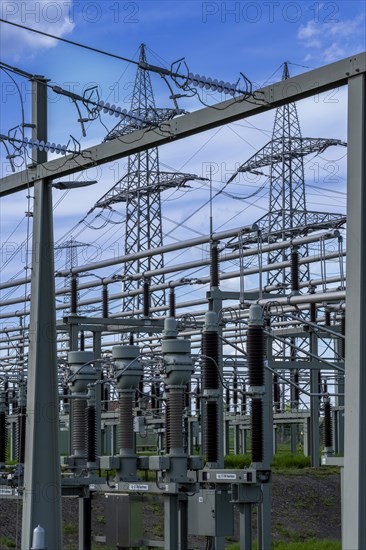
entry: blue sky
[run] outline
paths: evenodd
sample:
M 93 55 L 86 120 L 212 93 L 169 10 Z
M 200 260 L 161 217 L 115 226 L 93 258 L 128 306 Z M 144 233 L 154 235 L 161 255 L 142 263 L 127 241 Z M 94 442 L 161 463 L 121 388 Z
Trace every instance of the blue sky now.
M 242 70 L 257 86 L 281 78 L 280 66 L 284 60 L 291 61 L 290 70 L 293 75 L 365 50 L 365 2 L 352 0 L 334 2 L 296 1 L 233 2 L 115 1 L 1 1 L 0 17 L 137 60 L 140 42 L 146 43 L 150 63 L 167 65 L 184 56 L 191 72 L 234 83 Z M 127 108 L 135 70 L 133 65 L 1 24 L 1 60 L 31 73 L 44 75 L 54 83 L 79 93 L 93 83 L 98 84 L 103 99 Z M 274 113 L 266 114 L 185 140 L 162 148 L 160 152 L 162 168 L 207 175 L 207 164 L 214 163 L 214 188 L 219 189 L 233 170 L 270 139 Z M 308 209 L 345 211 L 345 150 L 333 149 L 307 163 Z M 298 108 L 304 136 L 346 138 L 346 93 L 344 89 L 300 102 Z M 100 182 L 91 189 L 55 195 L 55 238 L 60 240 L 111 185 L 117 166 L 113 165 L 87 176 Z M 198 190 L 186 192 L 168 191 L 163 196 L 164 233 L 170 233 L 169 239 L 184 238 L 208 232 L 207 209 L 189 219 L 190 231 L 177 228 L 170 220 L 183 220 L 208 200 L 208 188 L 197 186 Z M 68 99 L 51 97 L 49 112 L 49 139 L 65 144 L 72 133 L 85 147 L 100 142 L 107 132 L 98 122 L 90 126 L 86 138 L 82 139 L 75 109 Z M 259 197 L 243 202 L 220 198 L 215 205 L 215 228 L 227 228 L 251 223 L 263 215 L 268 203 L 268 188 Z M 18 247 L 26 236 L 27 226 L 24 213 L 28 208 L 25 192 L 1 200 L 0 211 L 3 244 Z M 19 96 L 8 76 L 1 71 L 1 134 L 21 123 Z M 171 106 L 166 88 L 156 74 L 152 78 L 158 107 Z M 2 271 L 2 281 L 18 273 L 24 263 L 20 255 Z M 246 195 L 261 183 L 241 179 L 230 191 Z M 15 77 L 22 91 L 26 119 L 30 113 L 29 85 L 23 79 Z M 184 99 L 181 106 L 192 111 L 200 107 L 199 101 Z M 2 174 L 9 170 L 5 149 L 0 147 Z M 86 229 L 79 239 L 95 241 L 93 231 Z M 118 164 L 119 175 L 124 175 L 125 160 Z M 105 239 L 99 245 L 111 254 Z M 124 231 L 122 224 L 114 227 L 113 232 Z M 117 252 L 122 253 L 123 241 L 121 237 Z M 223 99 L 217 93 L 211 101 Z M 110 117 L 106 116 L 104 122 L 111 125 Z M 19 230 L 11 235 L 19 222 Z M 118 216 L 123 219 L 123 207 Z M 328 175 L 335 172 L 333 180 Z

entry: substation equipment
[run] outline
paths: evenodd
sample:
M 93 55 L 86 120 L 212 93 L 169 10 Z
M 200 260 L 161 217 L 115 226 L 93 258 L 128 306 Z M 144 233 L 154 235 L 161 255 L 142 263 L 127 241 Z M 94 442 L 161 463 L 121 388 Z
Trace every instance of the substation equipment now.
M 210 537 L 215 549 L 224 548 L 224 537 L 233 534 L 233 506 L 237 506 L 240 517 L 240 548 L 252 548 L 252 510 L 258 508 L 258 549 L 271 547 L 270 508 L 272 459 L 280 426 L 291 423 L 292 450 L 297 449 L 299 425 L 303 426 L 303 446 L 315 467 L 320 462 L 319 417 L 322 409 L 324 431 L 323 462 L 332 463 L 334 452 L 344 452 L 343 547 L 349 549 L 366 547 L 366 527 L 362 516 L 366 506 L 366 486 L 364 482 L 365 435 L 361 428 L 366 412 L 363 398 L 366 382 L 362 369 L 364 322 L 362 312 L 365 291 L 363 265 L 366 226 L 364 219 L 366 54 L 360 54 L 258 90 L 252 102 L 229 100 L 219 109 L 206 109 L 166 122 L 167 132 L 135 130 L 121 140 L 117 137 L 88 150 L 88 155 L 48 161 L 43 151 L 34 151 L 34 164 L 29 170 L 0 179 L 0 196 L 33 186 L 35 192 L 28 366 L 21 379 L 12 376 L 11 368 L 5 368 L 0 387 L 0 466 L 4 469 L 9 432 L 12 457 L 17 456 L 18 466 L 2 477 L 0 488 L 3 498 L 23 498 L 22 550 L 28 550 L 35 543 L 62 550 L 61 495 L 79 497 L 79 549 L 91 548 L 91 499 L 95 492 L 105 493 L 107 516 L 107 542 L 120 549 L 143 545 L 188 549 L 188 534 Z M 53 250 L 51 179 L 59 178 L 119 158 L 296 101 L 343 85 L 348 85 L 348 123 L 347 288 L 317 291 L 324 281 L 313 281 L 308 293 L 300 293 L 299 262 L 322 260 L 298 257 L 297 245 L 341 237 L 337 229 L 318 225 L 306 235 L 287 235 L 286 242 L 261 243 L 261 251 L 291 249 L 286 265 L 292 269 L 290 293 L 277 286 L 238 292 L 221 290 L 220 283 L 243 275 L 242 271 L 218 273 L 220 264 L 257 253 L 249 248 L 259 240 L 258 228 L 240 228 L 231 234 L 210 235 L 195 244 L 210 243 L 210 273 L 208 294 L 197 303 L 175 304 L 174 290 L 170 292 L 170 305 L 149 306 L 152 291 L 146 272 L 141 274 L 142 288 L 132 291 L 144 295 L 144 307 L 135 318 L 128 312 L 109 315 L 105 279 L 102 317 L 78 315 L 76 274 L 99 268 L 96 264 L 72 269 L 72 311 L 56 323 Z M 142 502 L 150 495 L 164 500 L 164 541 L 146 540 L 139 525 Z M 34 138 L 48 140 L 45 87 L 38 78 L 33 81 Z M 230 432 L 233 436 L 235 453 L 246 452 L 250 433 L 251 464 L 243 469 L 224 469 L 224 454 L 231 454 Z M 319 349 L 319 341 L 332 342 L 337 349 L 331 358 L 324 359 Z M 143 438 L 153 434 L 157 442 L 148 457 L 141 452 Z M 59 419 L 63 433 L 68 435 L 60 474 Z M 219 244 L 232 237 L 235 242 L 229 254 L 219 256 Z M 326 385 L 336 387 L 337 401 L 330 400 Z M 246 269 L 261 274 L 274 265 Z M 301 405 L 301 394 L 308 395 L 308 408 Z M 24 336 L 23 328 L 15 332 L 14 340 Z M 108 340 L 108 335 L 122 337 L 118 343 Z M 122 263 L 128 258 L 118 258 L 107 265 Z M 22 338 L 20 347 L 23 354 L 28 343 Z M 180 307 L 191 315 L 177 316 Z M 64 367 L 58 370 L 57 351 Z M 57 330 L 63 347 L 57 348 Z M 177 279 L 176 287 L 190 282 Z M 229 348 L 237 350 L 234 360 Z M 347 350 L 344 344 L 347 325 Z

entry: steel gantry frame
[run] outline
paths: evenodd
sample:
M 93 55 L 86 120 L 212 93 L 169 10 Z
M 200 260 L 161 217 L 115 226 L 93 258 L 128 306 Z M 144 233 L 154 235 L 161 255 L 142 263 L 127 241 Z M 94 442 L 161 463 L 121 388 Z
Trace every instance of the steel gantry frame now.
M 347 205 L 348 221 L 347 320 L 346 387 L 346 415 L 343 508 L 343 549 L 354 550 L 366 547 L 366 473 L 364 467 L 366 456 L 366 434 L 364 427 L 366 420 L 366 376 L 363 362 L 366 331 L 366 324 L 363 312 L 365 302 L 366 212 L 366 131 L 366 52 L 336 62 L 256 91 L 250 101 L 240 98 L 220 103 L 213 110 L 209 107 L 167 122 L 163 133 L 159 128 L 134 132 L 125 136 L 123 143 L 117 138 L 85 150 L 76 158 L 72 155 L 48 162 L 39 155 L 34 165 L 23 171 L 3 178 L 0 182 L 0 197 L 34 185 L 35 189 L 35 203 L 33 233 L 30 351 L 28 375 L 27 421 L 28 425 L 26 444 L 27 464 L 25 472 L 22 549 L 30 548 L 32 531 L 41 518 L 47 518 L 47 547 L 62 549 L 62 533 L 60 527 L 60 485 L 58 444 L 57 385 L 56 345 L 54 272 L 53 247 L 51 180 L 120 158 L 275 108 L 344 85 L 348 85 L 348 200 Z M 34 133 L 37 138 L 45 139 L 45 116 L 38 115 L 45 102 L 42 85 L 37 77 L 33 102 L 36 126 Z M 42 442 L 46 437 L 48 444 L 46 453 Z

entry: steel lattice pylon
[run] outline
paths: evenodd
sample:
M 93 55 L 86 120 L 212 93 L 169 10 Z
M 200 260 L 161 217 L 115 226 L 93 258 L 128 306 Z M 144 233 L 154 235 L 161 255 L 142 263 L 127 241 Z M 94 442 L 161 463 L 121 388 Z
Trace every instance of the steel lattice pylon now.
M 269 167 L 268 177 L 270 186 L 269 207 L 268 213 L 257 222 L 263 234 L 263 239 L 273 240 L 279 238 L 284 240 L 297 235 L 305 234 L 311 229 L 320 228 L 325 229 L 344 223 L 345 219 L 341 214 L 334 214 L 322 212 L 309 212 L 306 207 L 306 199 L 304 169 L 304 156 L 324 151 L 327 147 L 346 144 L 340 140 L 319 138 L 302 138 L 297 109 L 295 103 L 290 103 L 277 108 L 276 112 L 271 141 L 267 144 L 240 167 L 237 173 L 242 172 L 262 173 L 262 167 Z M 283 288 L 290 285 L 290 269 L 275 269 L 268 272 L 267 279 L 268 285 L 275 285 Z M 275 263 L 287 260 L 288 251 L 284 249 L 272 251 L 268 255 L 268 263 Z M 300 266 L 299 275 L 302 282 L 310 279 L 309 265 L 305 263 Z M 298 249 L 300 258 L 308 256 L 308 247 L 304 245 Z M 285 61 L 282 80 L 289 78 L 288 65 Z
M 155 147 L 138 153 L 129 157 L 127 173 L 94 205 L 99 208 L 108 208 L 113 204 L 126 202 L 125 239 L 125 254 L 127 255 L 149 249 L 155 249 L 163 245 L 161 203 L 161 192 L 168 188 L 184 186 L 187 181 L 197 179 L 203 179 L 191 174 L 186 174 L 175 172 L 160 172 L 158 148 Z M 185 112 L 177 108 L 173 109 L 156 109 L 150 76 L 149 72 L 142 67 L 147 64 L 145 46 L 141 44 L 140 49 L 139 64 L 135 80 L 131 105 L 131 111 L 143 119 L 142 123 L 131 120 L 120 123 L 107 135 L 106 140 L 125 135 L 137 129 L 148 128 L 151 124 L 155 126 Z M 132 277 L 137 273 L 144 273 L 148 271 L 161 269 L 165 263 L 162 254 L 130 261 L 125 264 L 123 287 L 123 292 L 129 292 L 141 287 L 141 283 Z M 135 311 L 143 309 L 143 294 L 124 296 L 122 307 L 124 311 Z M 151 295 L 151 307 L 158 307 L 165 304 L 165 290 L 155 290 Z M 155 275 L 149 278 L 150 285 L 158 285 L 164 282 L 164 275 Z
M 55 246 L 55 251 L 64 250 L 66 251 L 65 264 L 64 262 L 65 269 L 69 270 L 71 274 L 72 269 L 78 266 L 78 248 L 86 248 L 91 245 L 84 243 L 76 241 L 72 236 L 66 241 L 61 244 Z M 69 290 L 70 288 L 70 283 L 71 275 L 65 276 L 64 287 Z M 70 303 L 70 294 L 66 294 L 63 299 L 64 303 Z M 78 295 L 79 298 L 79 292 Z

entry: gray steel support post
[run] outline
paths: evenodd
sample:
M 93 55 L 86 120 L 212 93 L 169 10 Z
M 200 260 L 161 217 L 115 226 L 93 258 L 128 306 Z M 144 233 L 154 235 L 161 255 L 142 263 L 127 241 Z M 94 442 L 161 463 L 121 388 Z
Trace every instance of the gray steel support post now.
M 320 410 L 319 395 L 312 395 L 310 399 L 310 445 L 311 467 L 320 467 L 320 444 L 319 421 Z M 315 367 L 310 370 L 310 390 L 312 394 L 319 394 L 319 370 Z M 317 355 L 317 335 L 313 330 L 310 335 L 310 352 Z
M 21 550 L 30 550 L 34 528 L 40 525 L 45 526 L 45 541 L 47 548 L 63 550 L 63 540 L 61 518 L 61 487 L 59 445 L 59 418 L 57 380 L 54 254 L 52 207 L 52 190 L 47 180 L 37 180 L 34 185 L 34 201 L 32 253 L 31 306 L 30 319 L 26 434 L 25 453 L 26 458 L 24 484 Z M 47 141 L 47 88 L 43 79 L 37 77 L 32 83 L 32 119 L 34 124 L 33 137 Z M 33 149 L 33 162 L 38 163 L 46 162 L 47 158 L 46 152 Z
M 365 74 L 349 78 L 348 95 L 348 151 L 347 174 L 348 184 L 347 201 L 347 284 L 346 341 L 345 426 L 345 442 L 342 545 L 344 549 L 351 550 L 366 548 L 366 429 L 366 367 L 365 363 L 366 353 L 366 320 L 365 316 L 366 294 L 366 143 L 366 81 Z
M 235 455 L 240 454 L 240 428 L 239 424 L 234 424 L 234 453 Z
M 71 323 L 69 329 L 69 347 L 70 351 L 77 351 L 79 348 L 79 338 L 78 340 L 79 334 L 79 328 L 77 324 Z
M 247 430 L 246 428 L 242 428 L 241 433 L 241 452 L 242 454 L 246 454 L 247 450 Z
M 238 503 L 239 512 L 240 534 L 240 550 L 252 550 L 252 503 Z
M 345 418 L 344 407 L 345 399 L 344 395 L 345 391 L 345 386 L 344 377 L 337 373 L 336 376 L 336 390 L 337 394 L 335 398 L 335 402 L 336 408 L 334 412 L 335 416 L 335 427 L 334 436 L 335 452 L 344 455 L 344 438 Z
M 96 456 L 99 457 L 101 456 L 101 412 L 102 406 L 101 402 L 102 398 L 102 391 L 103 385 L 96 387 L 95 401 L 96 417 Z M 95 368 L 98 373 L 98 377 L 101 378 L 101 374 L 102 370 L 100 361 L 102 352 L 101 339 L 102 341 L 101 332 L 96 330 L 93 334 L 93 350 L 95 361 Z
M 218 434 L 218 455 L 217 468 L 224 468 L 224 417 L 223 394 L 223 388 L 220 383 L 220 395 L 217 401 Z M 223 301 L 218 287 L 212 287 L 209 300 L 209 309 L 216 312 L 219 316 L 223 306 Z M 218 330 L 219 338 L 219 368 L 221 379 L 223 376 L 222 351 L 222 341 L 220 337 L 222 337 L 222 328 L 219 324 Z M 224 537 L 215 537 L 215 550 L 223 550 L 225 546 L 225 541 Z
M 79 508 L 79 525 L 78 550 L 91 550 L 92 546 L 92 539 L 91 535 L 92 529 L 91 515 L 92 511 L 91 500 L 91 496 L 89 493 L 87 496 L 83 496 L 78 498 Z
M 179 506 L 178 495 L 169 495 L 169 497 L 164 499 L 164 544 L 166 550 L 171 550 L 175 549 L 178 550 L 179 538 Z
M 270 469 L 273 457 L 273 412 L 272 389 L 272 373 L 266 369 L 265 372 L 265 392 L 263 400 L 263 428 L 264 454 L 263 467 L 266 469 Z M 262 503 L 258 505 L 262 512 L 258 515 L 258 521 L 261 521 L 261 529 L 262 531 L 261 544 L 258 544 L 258 549 L 266 550 L 272 548 L 271 513 L 271 483 L 262 484 Z
M 188 550 L 188 502 L 187 498 L 180 497 L 179 504 L 179 519 L 178 517 L 179 524 L 179 528 L 180 536 L 179 534 L 180 542 L 179 550 Z
M 304 456 L 308 456 L 310 455 L 310 451 L 309 449 L 310 445 L 309 436 L 309 420 L 310 419 L 306 418 L 303 423 L 303 450 Z
M 273 425 L 273 453 L 274 455 L 277 453 L 278 449 L 277 432 L 277 425 Z
M 225 419 L 224 422 L 225 437 L 224 438 L 224 453 L 225 455 L 229 455 L 230 453 L 230 420 Z
M 69 347 L 70 351 L 78 351 L 78 324 L 71 324 L 69 328 Z M 74 400 L 69 398 L 69 430 L 68 434 L 70 454 L 73 454 L 73 418 Z

